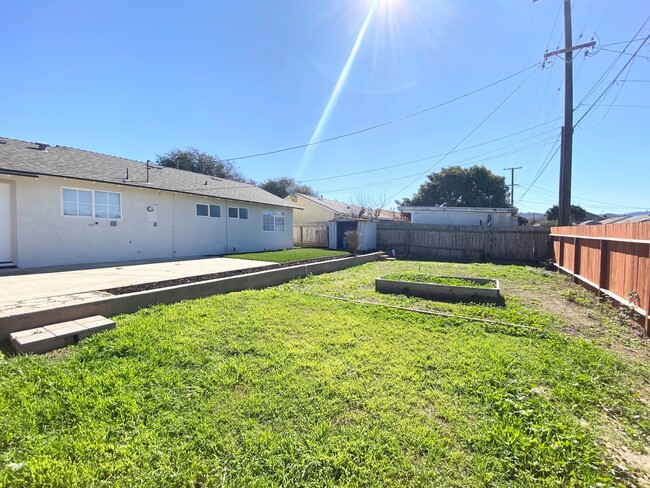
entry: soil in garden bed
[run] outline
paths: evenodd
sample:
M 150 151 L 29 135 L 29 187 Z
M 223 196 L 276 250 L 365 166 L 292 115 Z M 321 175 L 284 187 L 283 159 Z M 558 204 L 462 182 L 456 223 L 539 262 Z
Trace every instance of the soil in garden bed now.
M 330 256 L 290 262 L 284 263 L 275 263 L 269 262 L 269 265 L 265 266 L 200 275 L 147 283 L 138 284 L 102 290 L 100 290 L 115 295 L 119 295 L 186 284 L 253 273 L 263 271 L 283 268 L 325 261 L 340 259 L 350 257 L 350 255 L 343 254 L 338 256 Z

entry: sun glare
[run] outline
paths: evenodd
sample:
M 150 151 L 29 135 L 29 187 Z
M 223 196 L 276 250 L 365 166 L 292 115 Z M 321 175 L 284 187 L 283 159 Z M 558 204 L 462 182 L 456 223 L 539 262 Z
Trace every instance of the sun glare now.
M 365 0 L 356 4 L 356 9 L 362 9 L 359 19 L 363 19 L 357 31 L 352 31 L 356 36 L 327 101 L 296 171 L 295 178 L 300 179 L 309 167 L 313 153 L 316 148 L 313 144 L 321 140 L 330 119 L 336 107 L 344 88 L 357 91 L 362 90 L 367 94 L 382 94 L 402 92 L 418 85 L 421 74 L 422 60 L 430 60 L 445 37 L 447 27 L 454 24 L 445 21 L 449 18 L 447 6 L 449 0 L 412 0 L 408 2 L 401 0 Z M 362 63 L 365 68 L 361 76 L 349 76 L 357 63 Z M 335 72 L 337 68 L 322 68 L 315 62 L 316 67 L 321 70 L 326 77 Z M 358 80 L 363 80 L 361 86 Z
M 368 13 L 361 27 L 354 43 L 323 112 L 309 142 L 311 144 L 317 141 L 331 114 L 334 108 L 351 70 L 371 21 L 379 3 L 389 0 L 371 0 Z M 297 179 L 301 177 L 308 165 L 311 157 L 313 146 L 308 146 L 304 154 L 296 174 Z

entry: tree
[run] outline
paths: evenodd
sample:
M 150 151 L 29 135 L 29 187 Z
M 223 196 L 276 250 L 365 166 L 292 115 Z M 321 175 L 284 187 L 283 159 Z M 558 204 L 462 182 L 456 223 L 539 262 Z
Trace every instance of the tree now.
M 570 214 L 572 223 L 578 223 L 583 222 L 586 218 L 586 210 L 581 207 L 577 205 L 571 205 L 571 210 Z M 545 214 L 546 219 L 551 222 L 557 222 L 559 217 L 559 209 L 558 205 L 554 205 L 546 211 Z
M 300 184 L 293 178 L 289 177 L 280 177 L 273 179 L 269 179 L 258 186 L 263 189 L 281 198 L 285 198 L 289 195 L 295 193 L 307 194 L 308 195 L 317 196 L 317 192 L 308 185 Z
M 247 181 L 239 171 L 235 164 L 230 161 L 221 160 L 218 156 L 214 156 L 192 147 L 189 147 L 183 150 L 174 149 L 162 155 L 157 155 L 156 164 L 161 166 L 179 169 L 226 179 L 244 182 Z
M 403 198 L 402 205 L 436 206 L 447 207 L 484 207 L 503 208 L 510 207 L 509 200 L 509 189 L 506 183 L 505 177 L 497 176 L 483 166 L 476 165 L 465 169 L 458 166 L 450 166 L 436 173 L 432 173 L 427 176 L 428 181 L 420 186 L 419 190 L 411 199 Z
M 356 207 L 356 218 L 364 218 L 372 220 L 377 220 L 388 200 L 387 194 L 385 191 L 379 194 L 371 194 L 364 191 L 359 191 L 355 196 L 351 203 Z

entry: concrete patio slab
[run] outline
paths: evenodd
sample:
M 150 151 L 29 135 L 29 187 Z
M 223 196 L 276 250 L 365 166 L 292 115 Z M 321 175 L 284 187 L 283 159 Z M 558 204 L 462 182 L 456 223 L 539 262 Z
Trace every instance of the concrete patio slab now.
M 82 301 L 92 296 L 104 295 L 100 290 L 160 281 L 267 266 L 274 264 L 269 262 L 214 257 L 166 262 L 155 262 L 135 264 L 124 264 L 91 268 L 83 265 L 83 269 L 45 270 L 30 270 L 20 273 L 14 272 L 7 275 L 0 275 L 0 315 L 9 310 L 15 311 L 20 308 L 37 308 L 57 302 Z

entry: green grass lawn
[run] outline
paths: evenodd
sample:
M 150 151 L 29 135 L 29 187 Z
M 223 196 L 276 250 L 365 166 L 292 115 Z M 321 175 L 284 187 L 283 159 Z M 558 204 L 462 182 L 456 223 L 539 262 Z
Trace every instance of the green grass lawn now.
M 349 253 L 342 251 L 313 248 L 296 248 L 296 249 L 277 251 L 271 251 L 252 253 L 229 255 L 225 257 L 230 258 L 252 260 L 266 261 L 280 263 L 335 256 L 348 255 Z
M 624 486 L 638 483 L 634 468 L 616 457 L 621 448 L 642 457 L 650 436 L 649 363 L 636 363 L 599 344 L 564 333 L 564 318 L 527 307 L 521 297 L 506 296 L 507 307 L 442 304 L 415 298 L 376 294 L 371 286 L 374 277 L 401 271 L 496 277 L 506 283 L 536 284 L 547 291 L 572 287 L 558 275 L 530 268 L 466 265 L 459 274 L 453 264 L 396 262 L 368 264 L 336 273 L 307 278 L 267 290 L 242 292 L 154 307 L 116 318 L 119 327 L 58 352 L 32 357 L 0 357 L 0 486 L 519 486 Z M 484 317 L 528 326 L 523 328 L 397 310 L 383 305 L 405 306 L 472 317 Z M 345 302 L 332 297 L 372 301 L 376 304 Z M 570 308 L 582 306 L 565 299 Z

